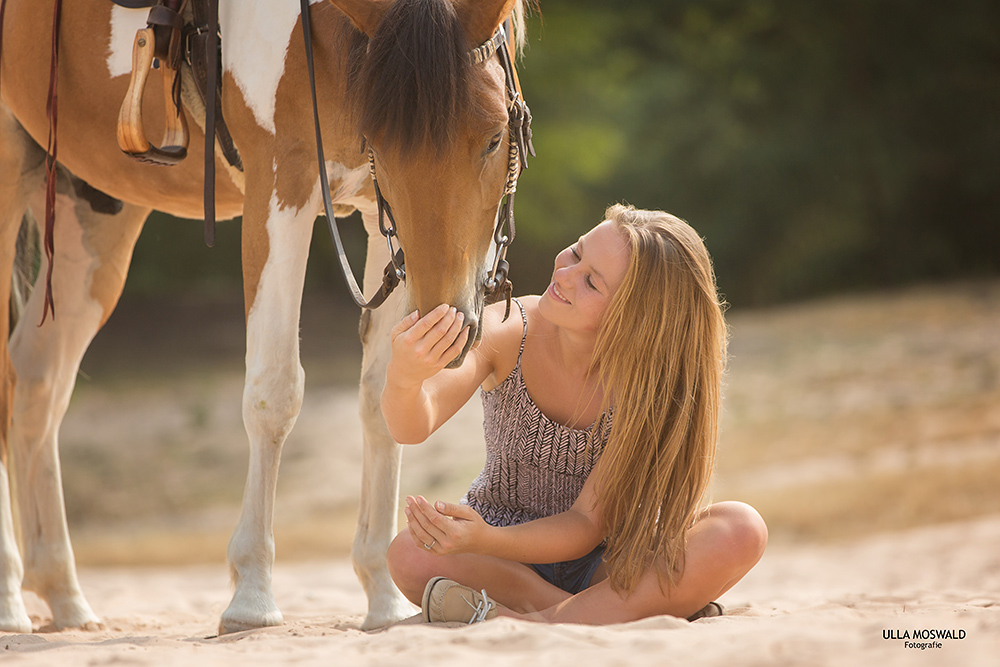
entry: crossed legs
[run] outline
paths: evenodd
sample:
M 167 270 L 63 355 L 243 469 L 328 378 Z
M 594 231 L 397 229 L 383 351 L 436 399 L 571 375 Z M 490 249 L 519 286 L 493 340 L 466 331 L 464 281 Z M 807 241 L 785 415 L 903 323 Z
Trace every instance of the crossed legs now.
M 634 590 L 627 597 L 614 590 L 600 569 L 590 587 L 573 596 L 546 582 L 530 568 L 522 564 L 474 554 L 435 556 L 414 543 L 407 531 L 400 533 L 391 545 L 388 554 L 389 569 L 397 585 L 408 599 L 419 605 L 425 583 L 433 576 L 445 576 L 477 590 L 483 589 L 501 605 L 499 614 L 531 621 L 558 623 L 604 624 L 625 622 L 663 614 L 686 618 L 730 589 L 759 561 L 767 541 L 767 528 L 757 512 L 744 503 L 724 502 L 707 507 L 689 532 L 686 553 L 686 567 L 676 586 L 661 588 L 655 567 L 647 569 Z

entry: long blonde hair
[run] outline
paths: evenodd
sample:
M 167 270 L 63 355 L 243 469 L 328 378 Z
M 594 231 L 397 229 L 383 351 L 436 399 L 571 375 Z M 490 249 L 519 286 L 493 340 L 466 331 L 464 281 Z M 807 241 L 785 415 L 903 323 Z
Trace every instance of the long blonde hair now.
M 610 302 L 599 331 L 592 368 L 604 388 L 604 413 L 614 405 L 613 424 L 600 463 L 601 474 L 597 489 L 607 541 L 605 556 L 613 589 L 630 592 L 652 564 L 672 587 L 683 571 L 686 535 L 700 508 L 713 468 L 721 403 L 721 383 L 726 359 L 727 331 L 711 261 L 700 236 L 685 222 L 665 212 L 638 210 L 630 206 L 616 205 L 607 208 L 604 219 L 611 220 L 631 250 L 626 276 Z

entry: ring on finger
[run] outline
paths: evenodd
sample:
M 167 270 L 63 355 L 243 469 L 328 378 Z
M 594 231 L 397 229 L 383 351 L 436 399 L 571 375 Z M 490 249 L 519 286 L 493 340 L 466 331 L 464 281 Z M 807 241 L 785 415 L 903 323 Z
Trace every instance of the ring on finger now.
M 436 539 L 435 537 L 430 544 L 424 543 L 423 545 L 427 550 L 431 550 L 436 543 Z

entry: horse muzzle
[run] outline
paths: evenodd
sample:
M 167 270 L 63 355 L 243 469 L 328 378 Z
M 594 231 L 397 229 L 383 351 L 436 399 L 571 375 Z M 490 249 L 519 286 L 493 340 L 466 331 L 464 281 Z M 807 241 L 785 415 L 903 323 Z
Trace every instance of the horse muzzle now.
M 469 334 L 465 344 L 459 355 L 445 366 L 445 368 L 452 369 L 460 367 L 464 361 L 466 356 L 473 347 L 479 343 L 482 337 L 482 329 L 480 325 L 482 318 L 482 311 L 483 307 L 481 299 L 479 300 L 476 313 L 470 313 L 469 308 L 458 308 L 465 316 L 465 328 L 469 329 Z

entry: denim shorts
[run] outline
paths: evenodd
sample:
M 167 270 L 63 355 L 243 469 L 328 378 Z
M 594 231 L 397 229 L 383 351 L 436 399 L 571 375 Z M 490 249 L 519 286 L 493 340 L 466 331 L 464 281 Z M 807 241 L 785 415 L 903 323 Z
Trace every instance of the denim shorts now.
M 545 580 L 563 590 L 574 595 L 589 587 L 594 573 L 603 560 L 605 545 L 601 544 L 588 554 L 575 560 L 546 564 L 531 564 L 530 567 Z

